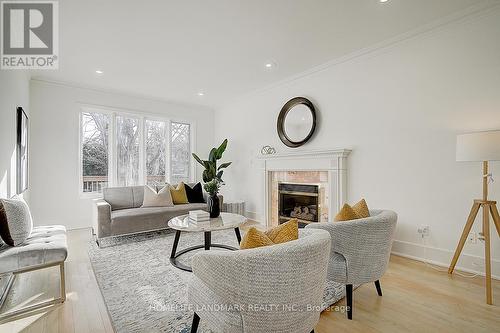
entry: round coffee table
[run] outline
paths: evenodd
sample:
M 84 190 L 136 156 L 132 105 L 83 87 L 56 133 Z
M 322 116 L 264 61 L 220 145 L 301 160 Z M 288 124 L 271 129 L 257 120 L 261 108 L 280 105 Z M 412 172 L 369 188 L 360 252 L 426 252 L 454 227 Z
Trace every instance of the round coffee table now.
M 184 254 L 191 251 L 203 248 L 209 251 L 211 247 L 218 248 L 222 248 L 230 250 L 237 250 L 237 248 L 222 244 L 211 244 L 211 232 L 214 231 L 230 229 L 234 229 L 239 244 L 241 237 L 239 229 L 240 226 L 247 221 L 246 217 L 238 214 L 222 212 L 218 218 L 211 218 L 209 222 L 199 223 L 194 223 L 190 220 L 188 215 L 178 216 L 168 221 L 168 226 L 176 231 L 173 245 L 170 257 L 170 261 L 172 265 L 180 269 L 191 272 L 192 268 L 177 261 L 177 259 Z M 204 244 L 189 247 L 176 253 L 181 233 L 182 232 L 204 232 Z

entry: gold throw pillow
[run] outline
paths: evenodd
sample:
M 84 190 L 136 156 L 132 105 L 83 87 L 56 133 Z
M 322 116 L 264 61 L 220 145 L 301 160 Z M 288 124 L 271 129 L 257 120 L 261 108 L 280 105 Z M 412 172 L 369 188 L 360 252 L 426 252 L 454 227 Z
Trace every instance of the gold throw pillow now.
M 172 198 L 173 204 L 187 204 L 189 203 L 186 192 L 184 183 L 180 182 L 177 187 L 178 188 L 175 188 L 171 186 L 170 189 L 171 196 Z
M 365 199 L 361 199 L 360 201 L 353 206 L 352 207 L 352 208 L 356 213 L 359 217 L 359 218 L 363 218 L 370 217 L 370 215 L 368 207 L 366 202 Z
M 292 219 L 287 222 L 280 225 L 265 232 L 260 231 L 253 227 L 248 230 L 244 236 L 240 244 L 240 249 L 248 249 L 277 244 L 283 243 L 294 240 L 298 239 L 298 222 L 296 219 Z
M 341 210 L 339 212 L 335 217 L 334 221 L 338 222 L 339 221 L 345 221 L 357 219 L 360 217 L 357 214 L 349 204 L 345 203 Z

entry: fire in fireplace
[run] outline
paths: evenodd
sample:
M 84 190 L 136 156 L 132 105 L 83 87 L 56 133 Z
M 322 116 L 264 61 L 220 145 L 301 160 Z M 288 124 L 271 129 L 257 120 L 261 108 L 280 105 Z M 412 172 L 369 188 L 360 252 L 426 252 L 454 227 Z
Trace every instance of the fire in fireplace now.
M 319 199 L 319 185 L 311 184 L 305 184 L 283 183 L 279 182 L 278 187 L 279 203 L 278 207 L 279 217 L 279 222 L 283 223 L 292 218 L 298 218 L 300 227 L 313 222 L 318 222 L 320 214 Z

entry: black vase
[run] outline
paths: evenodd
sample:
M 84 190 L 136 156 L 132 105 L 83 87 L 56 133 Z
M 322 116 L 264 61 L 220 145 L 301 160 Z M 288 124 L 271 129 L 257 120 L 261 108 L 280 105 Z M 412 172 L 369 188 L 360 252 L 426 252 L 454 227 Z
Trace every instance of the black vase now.
M 220 214 L 220 203 L 218 195 L 212 195 L 214 196 L 209 196 L 207 202 L 210 215 L 210 218 L 215 218 L 219 216 Z

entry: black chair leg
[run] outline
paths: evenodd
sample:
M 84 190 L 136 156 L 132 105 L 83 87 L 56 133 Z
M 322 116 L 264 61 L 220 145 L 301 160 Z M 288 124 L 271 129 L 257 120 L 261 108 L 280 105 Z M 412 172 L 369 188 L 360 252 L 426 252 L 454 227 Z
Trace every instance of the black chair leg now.
M 194 312 L 193 319 L 191 329 L 191 333 L 196 333 L 197 331 L 200 319 L 200 317 L 195 313 Z
M 350 285 L 346 285 L 346 292 L 347 310 L 347 315 L 349 320 L 352 320 L 353 300 L 353 296 L 352 294 L 353 292 L 353 288 L 352 284 L 348 284 Z
M 382 292 L 379 280 L 378 280 L 374 282 L 377 290 L 378 295 L 381 296 L 382 296 Z

